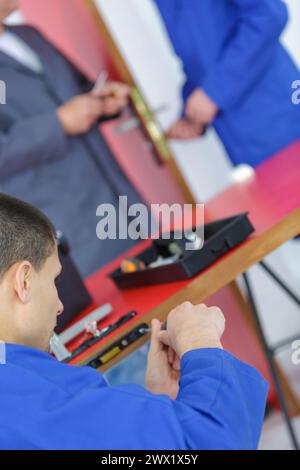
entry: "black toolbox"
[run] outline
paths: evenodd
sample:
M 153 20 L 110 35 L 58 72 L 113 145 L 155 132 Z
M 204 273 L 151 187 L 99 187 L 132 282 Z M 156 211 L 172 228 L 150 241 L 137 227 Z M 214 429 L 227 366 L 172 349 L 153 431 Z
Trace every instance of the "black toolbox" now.
M 247 212 L 224 219 L 215 221 L 204 225 L 204 243 L 201 249 L 190 251 L 185 251 L 181 257 L 173 263 L 168 265 L 145 269 L 130 273 L 123 273 L 120 267 L 109 275 L 111 278 L 120 289 L 126 289 L 184 280 L 191 278 L 198 274 L 213 263 L 219 258 L 237 246 L 246 239 L 254 232 L 254 228 L 249 220 Z M 161 239 L 153 240 L 152 246 L 135 256 L 147 266 L 155 261 L 160 257 L 171 256 L 166 254 L 165 241 L 161 244 Z M 171 232 L 171 241 L 174 240 L 174 232 Z

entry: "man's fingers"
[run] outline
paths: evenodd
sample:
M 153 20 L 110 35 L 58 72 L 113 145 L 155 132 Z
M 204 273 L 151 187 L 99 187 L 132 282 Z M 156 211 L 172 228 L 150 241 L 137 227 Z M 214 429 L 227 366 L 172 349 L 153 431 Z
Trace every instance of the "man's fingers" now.
M 100 116 L 103 112 L 103 105 L 101 101 L 97 99 L 94 99 L 89 102 L 89 110 L 92 115 L 96 117 Z
M 172 365 L 175 359 L 176 355 L 175 356 L 175 352 L 170 346 L 168 349 L 168 361 L 170 365 Z
M 98 95 L 98 96 L 103 98 L 108 97 L 113 97 L 117 98 L 128 99 L 130 92 L 130 88 L 127 86 L 121 83 L 115 82 L 108 82 L 103 88 L 99 94 Z
M 184 136 L 186 125 L 185 121 L 182 119 L 180 119 L 173 124 L 167 133 L 168 138 L 173 139 L 182 139 L 185 137 Z
M 173 369 L 177 370 L 175 371 L 180 371 L 181 367 L 180 363 L 180 359 L 175 353 L 175 358 L 172 365 Z
M 163 349 L 163 346 L 158 336 L 161 331 L 161 324 L 159 320 L 155 319 L 153 319 L 151 323 L 151 330 L 150 349 L 150 354 L 154 353 L 159 352 Z
M 187 105 L 186 106 L 185 112 L 187 117 L 192 121 L 197 122 L 198 114 L 199 114 L 198 111 L 194 105 L 188 101 Z
M 201 135 L 202 131 L 202 126 L 194 122 L 182 119 L 181 120 L 176 122 L 170 129 L 167 134 L 167 138 L 172 139 L 174 139 L 187 140 L 196 138 Z
M 176 138 L 177 132 L 177 124 L 174 124 L 167 132 L 167 138 L 174 139 L 172 138 Z
M 186 113 L 189 119 L 194 122 L 198 122 L 198 116 L 197 112 L 193 109 L 192 108 L 188 108 Z
M 180 371 L 180 360 L 176 354 L 176 353 L 173 348 L 169 347 L 167 352 L 169 365 L 175 370 L 178 371 Z
M 158 340 L 164 345 L 166 346 L 170 346 L 170 343 L 167 331 L 160 331 L 157 335 Z
M 108 98 L 103 102 L 103 107 L 105 115 L 106 114 L 115 114 L 121 111 L 126 107 L 127 103 L 124 99 Z

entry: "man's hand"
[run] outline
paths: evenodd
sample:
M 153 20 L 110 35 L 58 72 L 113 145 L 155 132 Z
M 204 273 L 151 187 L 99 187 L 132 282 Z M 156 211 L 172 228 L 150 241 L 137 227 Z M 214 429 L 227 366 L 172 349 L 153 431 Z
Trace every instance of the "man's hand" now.
M 152 320 L 152 331 L 151 340 L 146 377 L 146 385 L 148 390 L 156 394 L 166 394 L 172 399 L 176 399 L 179 389 L 180 365 L 180 360 L 186 352 L 197 349 L 210 348 L 222 348 L 221 340 L 225 327 L 225 319 L 221 310 L 217 307 L 207 307 L 203 304 L 194 306 L 189 302 L 185 302 L 170 312 L 167 319 L 167 331 L 161 331 L 161 323 L 157 320 Z
M 186 119 L 180 119 L 173 124 L 169 130 L 167 134 L 167 138 L 172 139 L 187 140 L 194 139 L 200 136 L 204 131 L 204 127 L 201 125 L 192 122 Z
M 149 391 L 155 394 L 163 394 L 167 395 L 172 399 L 176 399 L 179 388 L 180 362 L 174 351 L 169 347 L 167 347 L 159 340 L 158 335 L 161 330 L 161 323 L 157 320 L 152 320 L 152 330 L 150 348 L 148 356 L 148 360 L 146 376 L 146 386 Z
M 127 106 L 130 92 L 130 88 L 125 84 L 118 82 L 108 81 L 104 86 L 99 92 L 92 91 L 92 94 L 103 101 L 103 114 L 108 115 L 112 115 L 116 114 L 120 112 Z
M 203 126 L 206 126 L 212 123 L 216 116 L 219 110 L 217 106 L 202 89 L 196 89 L 189 97 L 186 103 L 185 113 L 188 119 L 196 124 Z
M 94 96 L 90 93 L 89 93 L 76 96 L 57 109 L 57 115 L 66 134 L 72 136 L 83 134 L 89 131 L 99 118 L 104 112 L 103 101 Z
M 189 302 L 185 302 L 173 310 L 168 314 L 167 325 L 167 331 L 159 331 L 158 338 L 164 345 L 172 348 L 180 359 L 186 352 L 197 349 L 208 348 L 222 348 L 221 340 L 225 327 L 225 319 L 221 310 L 217 307 L 208 307 L 203 304 L 194 306 Z

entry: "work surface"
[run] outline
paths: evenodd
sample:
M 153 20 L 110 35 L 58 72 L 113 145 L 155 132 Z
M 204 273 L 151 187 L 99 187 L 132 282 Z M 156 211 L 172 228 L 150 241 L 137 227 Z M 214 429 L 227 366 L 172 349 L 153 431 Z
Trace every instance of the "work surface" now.
M 149 323 L 153 317 L 164 320 L 171 309 L 186 300 L 198 302 L 203 301 L 229 283 L 282 244 L 300 233 L 300 140 L 294 144 L 262 164 L 257 168 L 255 177 L 247 182 L 236 184 L 209 201 L 205 206 L 206 222 L 219 219 L 249 210 L 250 219 L 255 228 L 255 233 L 245 242 L 191 280 L 120 291 L 107 276 L 111 272 L 118 266 L 124 255 L 87 279 L 86 284 L 93 297 L 96 306 L 111 302 L 114 311 L 101 323 L 101 327 L 114 322 L 121 316 L 132 310 L 137 311 L 138 315 L 132 321 L 116 331 L 75 360 L 75 364 L 85 363 L 141 323 Z M 146 338 L 142 338 L 124 351 L 115 360 L 107 365 L 110 366 L 124 357 L 130 352 L 144 342 Z M 126 253 L 126 256 L 134 256 L 149 245 L 149 240 L 139 244 L 133 249 Z

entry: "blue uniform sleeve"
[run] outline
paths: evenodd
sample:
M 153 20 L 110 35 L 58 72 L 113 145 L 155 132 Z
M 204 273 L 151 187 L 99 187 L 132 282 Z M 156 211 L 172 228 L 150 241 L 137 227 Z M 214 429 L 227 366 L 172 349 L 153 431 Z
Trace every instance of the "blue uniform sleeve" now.
M 256 449 L 264 417 L 267 389 L 267 385 L 263 378 L 253 369 L 237 360 L 231 355 L 220 349 L 204 349 L 189 352 L 183 356 L 179 395 L 175 401 L 163 395 L 154 395 L 141 387 L 130 385 L 119 387 L 105 387 L 102 378 L 96 371 L 85 369 L 77 370 L 64 369 L 64 378 L 71 372 L 76 378 L 68 388 L 73 390 L 71 396 L 62 398 L 59 406 L 51 404 L 51 413 L 47 412 L 43 418 L 39 417 L 39 429 L 44 429 L 46 434 L 38 436 L 39 448 L 78 449 L 140 449 L 144 450 L 153 449 L 195 450 L 208 449 Z M 55 432 L 50 440 L 47 431 L 50 427 L 55 422 Z M 79 390 L 74 394 L 74 382 Z
M 256 449 L 260 434 L 264 416 L 267 391 L 267 384 L 259 373 L 221 349 L 201 349 L 188 352 L 182 357 L 180 387 L 177 399 L 173 400 L 164 395 L 154 395 L 142 387 L 134 385 L 111 387 L 106 384 L 101 374 L 88 367 L 77 367 L 61 364 L 45 353 L 8 345 L 6 365 L 1 368 L 0 397 L 3 413 L 3 424 L 0 428 L 0 449 L 87 450 L 140 450 Z
M 225 49 L 217 65 L 209 72 L 201 86 L 204 90 L 213 100 L 221 110 L 226 110 L 242 100 L 255 85 L 260 76 L 266 69 L 275 52 L 279 37 L 287 22 L 288 18 L 287 9 L 282 0 L 227 0 L 237 8 L 237 26 L 235 34 Z
M 180 390 L 176 403 L 176 411 L 184 432 L 187 449 L 249 449 L 256 449 L 258 444 L 264 417 L 268 386 L 266 382 L 255 369 L 241 362 L 228 353 L 222 350 L 203 349 L 189 352 L 182 358 L 182 374 L 180 384 Z

